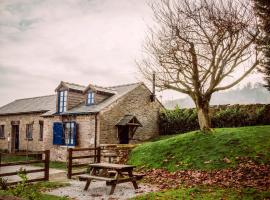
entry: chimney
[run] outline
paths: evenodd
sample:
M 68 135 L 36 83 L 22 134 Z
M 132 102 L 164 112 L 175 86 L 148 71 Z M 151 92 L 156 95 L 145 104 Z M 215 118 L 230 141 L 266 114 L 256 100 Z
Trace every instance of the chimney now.
M 155 82 L 156 84 L 155 76 L 155 72 L 153 72 L 152 86 L 152 93 L 150 97 L 152 103 L 153 102 L 155 101 Z

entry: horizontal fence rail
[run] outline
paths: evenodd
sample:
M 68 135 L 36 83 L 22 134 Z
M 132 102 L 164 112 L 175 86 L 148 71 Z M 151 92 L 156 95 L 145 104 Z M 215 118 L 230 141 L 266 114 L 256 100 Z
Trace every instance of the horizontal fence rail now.
M 73 148 L 69 148 L 68 151 L 67 173 L 67 177 L 71 180 L 72 176 L 83 174 L 85 173 L 85 171 L 73 172 L 73 168 L 79 168 L 86 167 L 90 164 L 89 162 L 85 163 L 77 163 L 73 161 L 82 159 L 93 158 L 93 163 L 96 162 L 100 162 L 101 155 L 100 151 L 101 151 L 100 147 L 96 147 L 98 148 L 77 148 L 79 149 Z M 74 155 L 79 152 L 84 152 L 85 155 Z
M 0 169 L 3 167 L 11 166 L 26 165 L 41 163 L 43 164 L 43 168 L 39 169 L 27 170 L 23 170 L 23 173 L 27 174 L 43 172 L 44 174 L 45 175 L 41 178 L 37 178 L 29 179 L 26 181 L 27 183 L 43 181 L 48 181 L 49 179 L 49 169 L 50 155 L 50 151 L 48 150 L 44 150 L 46 151 L 31 152 L 27 152 L 9 153 L 0 153 Z M 30 156 L 28 155 L 40 157 L 41 159 L 32 160 L 24 161 L 6 162 L 2 162 L 2 158 L 10 156 Z M 18 175 L 19 171 L 12 171 L 14 172 L 0 173 L 0 178 L 5 177 L 11 176 Z M 7 185 L 15 185 L 21 182 L 22 181 L 17 181 L 13 182 L 8 182 Z

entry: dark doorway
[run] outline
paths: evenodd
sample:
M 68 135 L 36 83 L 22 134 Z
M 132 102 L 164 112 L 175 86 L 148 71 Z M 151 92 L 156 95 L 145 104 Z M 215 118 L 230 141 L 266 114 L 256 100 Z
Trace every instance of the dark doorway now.
M 122 144 L 128 144 L 129 142 L 129 127 L 127 126 L 122 126 L 118 128 L 118 133 L 119 143 Z
M 14 150 L 17 151 L 19 150 L 19 125 L 12 125 L 12 133 L 14 140 L 13 138 L 14 142 Z

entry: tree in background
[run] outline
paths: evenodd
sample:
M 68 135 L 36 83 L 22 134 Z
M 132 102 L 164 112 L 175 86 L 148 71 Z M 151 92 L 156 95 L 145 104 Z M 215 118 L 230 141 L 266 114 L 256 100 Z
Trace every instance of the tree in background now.
M 254 0 L 254 5 L 257 16 L 258 15 L 260 19 L 260 23 L 259 27 L 261 28 L 262 32 L 261 36 L 259 40 L 258 44 L 263 52 L 264 54 L 263 62 L 262 63 L 263 67 L 261 70 L 265 75 L 265 79 L 266 83 L 265 86 L 270 92 L 270 0 Z
M 152 4 L 154 16 L 155 24 L 149 29 L 149 33 L 144 46 L 145 53 L 141 61 L 138 62 L 139 68 L 142 74 L 147 80 L 151 81 L 153 72 L 156 72 L 156 86 L 162 90 L 167 89 L 171 89 L 189 95 L 195 103 L 197 110 L 200 129 L 204 131 L 209 131 L 211 127 L 211 120 L 209 116 L 209 104 L 212 94 L 219 91 L 228 89 L 236 85 L 255 69 L 259 63 L 258 59 L 259 55 L 255 43 L 259 34 L 257 23 L 253 11 L 252 6 L 248 0 L 243 5 L 243 1 L 227 0 L 187 0 L 179 1 L 162 0 Z

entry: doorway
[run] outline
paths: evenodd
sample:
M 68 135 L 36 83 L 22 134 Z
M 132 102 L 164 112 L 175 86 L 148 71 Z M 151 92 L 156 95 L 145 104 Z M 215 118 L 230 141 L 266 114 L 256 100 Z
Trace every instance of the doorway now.
M 129 126 L 121 126 L 123 127 L 118 127 L 118 133 L 119 143 L 122 144 L 128 144 L 129 142 Z
M 13 146 L 15 151 L 19 151 L 19 125 L 12 125 L 12 134 L 13 138 L 12 136 L 14 142 L 13 142 L 12 146 Z

